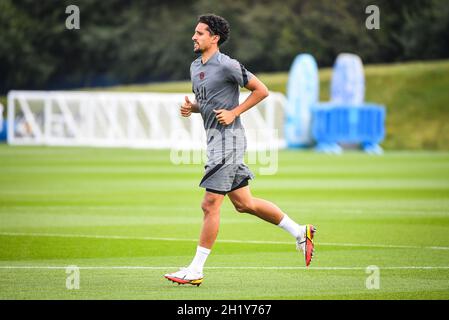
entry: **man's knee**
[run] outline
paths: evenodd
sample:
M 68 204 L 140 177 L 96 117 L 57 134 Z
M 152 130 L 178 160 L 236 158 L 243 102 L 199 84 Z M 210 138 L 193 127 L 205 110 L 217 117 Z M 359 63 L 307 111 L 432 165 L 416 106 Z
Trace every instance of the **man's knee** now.
M 233 201 L 233 204 L 237 212 L 238 211 L 240 213 L 254 213 L 254 205 L 252 201 Z
M 203 209 L 204 214 L 208 214 L 216 212 L 220 211 L 219 210 L 219 202 L 217 199 L 210 197 L 212 198 L 205 198 L 202 203 L 201 206 L 202 211 Z

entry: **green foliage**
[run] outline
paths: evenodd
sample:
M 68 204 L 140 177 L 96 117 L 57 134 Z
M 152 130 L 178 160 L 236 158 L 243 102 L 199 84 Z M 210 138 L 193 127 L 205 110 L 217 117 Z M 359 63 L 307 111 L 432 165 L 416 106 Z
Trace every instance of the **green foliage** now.
M 191 39 L 198 15 L 209 12 L 225 16 L 231 23 L 231 39 L 223 46 L 222 51 L 237 58 L 254 72 L 287 71 L 293 58 L 300 52 L 309 52 L 316 57 L 321 66 L 330 66 L 338 53 L 345 51 L 359 54 L 365 62 L 387 62 L 411 59 L 432 59 L 449 57 L 448 41 L 442 41 L 449 38 L 449 8 L 445 0 L 415 1 L 363 0 L 355 2 L 351 0 L 330 1 L 326 0 L 292 0 L 278 1 L 230 0 L 168 1 L 156 0 L 146 1 L 54 0 L 1 0 L 0 7 L 0 92 L 5 93 L 11 89 L 51 89 L 146 82 L 157 80 L 177 80 L 189 78 L 189 64 L 194 58 Z M 377 4 L 381 10 L 380 30 L 367 30 L 365 26 L 366 14 L 365 9 L 368 4 Z M 65 25 L 66 15 L 65 8 L 71 4 L 79 5 L 81 30 L 66 30 Z

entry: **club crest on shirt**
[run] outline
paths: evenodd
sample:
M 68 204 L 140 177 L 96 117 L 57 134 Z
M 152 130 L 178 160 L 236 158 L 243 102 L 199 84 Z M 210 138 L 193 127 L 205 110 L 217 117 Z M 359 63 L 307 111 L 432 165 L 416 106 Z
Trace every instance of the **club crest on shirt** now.
M 199 76 L 200 80 L 203 80 L 205 76 L 205 73 L 204 72 L 200 72 Z

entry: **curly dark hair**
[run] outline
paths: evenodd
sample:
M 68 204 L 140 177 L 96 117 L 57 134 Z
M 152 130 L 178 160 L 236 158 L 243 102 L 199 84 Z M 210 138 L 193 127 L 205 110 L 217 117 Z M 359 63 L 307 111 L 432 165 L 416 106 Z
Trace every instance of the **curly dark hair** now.
M 201 15 L 198 19 L 198 23 L 203 23 L 207 25 L 211 35 L 218 35 L 220 38 L 218 42 L 219 46 L 225 42 L 229 38 L 230 34 L 230 25 L 227 20 L 220 16 L 213 14 L 207 14 Z

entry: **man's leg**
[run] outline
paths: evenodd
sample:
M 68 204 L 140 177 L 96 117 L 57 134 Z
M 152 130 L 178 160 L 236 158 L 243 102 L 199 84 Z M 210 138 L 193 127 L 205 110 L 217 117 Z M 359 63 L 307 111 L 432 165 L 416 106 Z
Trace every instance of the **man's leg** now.
M 314 247 L 313 241 L 314 233 L 317 231 L 313 225 L 299 225 L 284 213 L 283 213 L 281 209 L 271 202 L 261 199 L 253 197 L 248 186 L 244 186 L 228 193 L 229 197 L 237 211 L 243 213 L 249 213 L 278 226 L 290 233 L 296 240 L 297 248 L 301 250 L 305 254 L 306 264 L 308 266 L 312 259 Z
M 201 231 L 199 242 L 195 256 L 188 268 L 193 271 L 202 274 L 204 265 L 218 234 L 220 219 L 220 208 L 224 198 L 224 195 L 206 191 L 203 201 L 201 206 L 204 214 L 202 230 Z
M 204 213 L 202 230 L 200 236 L 199 243 L 197 247 L 196 253 L 192 261 L 188 267 L 180 271 L 165 275 L 166 278 L 174 282 L 181 284 L 191 284 L 199 286 L 202 282 L 203 276 L 203 268 L 207 258 L 216 239 L 218 234 L 220 219 L 220 208 L 225 195 L 206 191 L 201 207 Z
M 224 195 L 216 193 L 206 191 L 201 207 L 204 213 L 202 230 L 200 235 L 199 246 L 209 249 L 211 249 L 217 237 L 219 228 L 220 218 L 220 208 L 224 198 Z
M 228 195 L 235 208 L 238 212 L 245 213 L 249 213 L 254 215 L 264 220 L 273 224 L 277 225 L 281 222 L 285 215 L 280 208 L 271 202 L 261 199 L 253 197 L 250 191 L 249 186 L 246 186 L 230 192 L 229 191 Z

